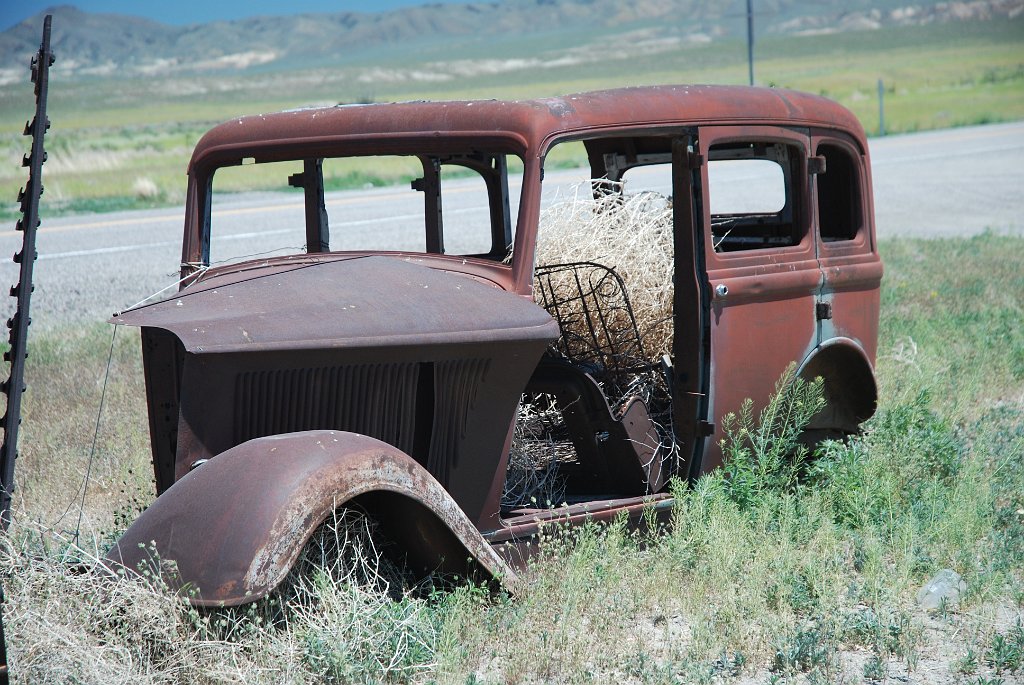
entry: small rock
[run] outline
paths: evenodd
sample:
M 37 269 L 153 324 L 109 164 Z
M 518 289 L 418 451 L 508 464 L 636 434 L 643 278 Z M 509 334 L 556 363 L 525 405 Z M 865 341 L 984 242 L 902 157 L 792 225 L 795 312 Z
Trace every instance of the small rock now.
M 930 611 L 937 610 L 944 603 L 947 608 L 951 608 L 957 605 L 962 594 L 966 592 L 967 586 L 959 574 L 950 569 L 943 569 L 934 575 L 917 593 L 917 602 L 923 608 Z

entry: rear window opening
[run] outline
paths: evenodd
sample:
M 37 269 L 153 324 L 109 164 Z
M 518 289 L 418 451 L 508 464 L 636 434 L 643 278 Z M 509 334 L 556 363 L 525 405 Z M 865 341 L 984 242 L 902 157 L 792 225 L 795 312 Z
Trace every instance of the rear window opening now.
M 825 159 L 825 172 L 816 175 L 819 232 L 823 242 L 847 241 L 855 239 L 863 226 L 863 215 L 859 170 L 857 163 L 849 150 L 838 145 L 825 143 L 818 146 L 817 155 Z
M 803 155 L 797 147 L 781 143 L 743 142 L 711 146 L 709 151 L 708 172 L 708 192 L 715 252 L 728 252 L 794 246 L 803 240 L 804 224 L 799 214 L 799 192 Z

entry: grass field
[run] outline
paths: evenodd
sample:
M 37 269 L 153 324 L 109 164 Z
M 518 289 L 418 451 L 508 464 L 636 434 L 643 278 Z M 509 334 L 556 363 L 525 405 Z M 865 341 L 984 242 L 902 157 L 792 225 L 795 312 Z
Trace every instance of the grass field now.
M 307 72 L 262 71 L 226 77 L 208 75 L 151 79 L 53 81 L 50 104 L 49 160 L 45 168 L 44 215 L 180 204 L 184 196 L 185 170 L 190 151 L 205 130 L 234 116 L 319 104 L 375 100 L 539 97 L 608 87 L 665 83 L 746 84 L 745 46 L 738 42 L 719 42 L 698 46 L 679 46 L 651 53 L 634 52 L 616 36 L 539 35 L 523 41 L 408 47 L 389 55 L 373 54 Z M 877 80 L 885 81 L 886 131 L 901 132 L 1024 118 L 1024 16 L 1009 21 L 961 23 L 816 36 L 766 36 L 757 40 L 756 82 L 824 94 L 851 108 L 871 134 L 878 130 Z M 13 217 L 16 192 L 26 179 L 20 161 L 29 144 L 20 132 L 33 107 L 27 82 L 0 87 L 0 185 L 0 216 Z M 400 77 L 411 68 L 440 72 L 485 58 L 498 61 L 528 56 L 552 63 L 568 55 L 581 59 L 577 64 L 540 68 L 536 66 L 460 76 L 434 83 Z M 350 182 L 387 184 L 397 179 L 368 169 Z M 367 80 L 375 69 L 400 76 Z M 266 177 L 256 182 L 260 188 L 279 182 Z M 613 46 L 594 55 L 593 45 Z
M 879 246 L 886 262 L 878 365 L 881 405 L 860 439 L 828 445 L 795 481 L 785 468 L 758 469 L 750 444 L 739 438 L 726 444 L 732 465 L 689 490 L 678 486 L 672 531 L 641 539 L 616 526 L 551 537 L 527 575 L 527 592 L 514 599 L 469 586 L 388 595 L 377 582 L 318 583 L 310 590 L 317 602 L 289 609 L 287 625 L 272 627 L 259 612 L 199 614 L 157 587 L 96 577 L 65 564 L 96 556 L 152 496 L 138 337 L 123 330 L 114 341 L 107 399 L 99 430 L 79 546 L 71 544 L 112 333 L 103 327 L 48 332 L 32 341 L 13 534 L 0 551 L 0 575 L 8 598 L 4 610 L 12 670 L 27 682 L 175 682 L 666 683 L 899 682 L 1007 684 L 1024 675 L 1024 285 L 1019 263 L 1024 239 L 987 234 L 966 240 L 887 240 Z M 916 607 L 914 593 L 943 567 L 958 571 L 968 586 L 962 601 L 929 614 Z
M 154 496 L 138 332 L 101 325 L 46 329 L 31 339 L 12 534 L 0 541 L 0 577 L 7 599 L 3 607 L 12 672 L 25 683 L 393 682 L 446 683 L 846 683 L 905 682 L 1006 685 L 1024 678 L 1024 279 L 1020 266 L 1024 238 L 984 234 L 967 240 L 883 240 L 880 249 L 886 262 L 878 365 L 880 408 L 858 439 L 826 445 L 795 477 L 786 462 L 775 467 L 736 431 L 726 446 L 730 466 L 689 489 L 677 484 L 672 530 L 638 538 L 618 525 L 552 535 L 526 574 L 527 591 L 516 599 L 467 585 L 400 590 L 370 552 L 333 582 L 314 578 L 305 604 L 200 614 L 157 585 L 105 578 L 89 572 L 96 558 Z M 724 42 L 648 55 L 605 53 L 599 62 L 473 75 L 441 83 L 359 82 L 365 69 L 478 58 L 483 48 L 471 41 L 450 47 L 411 46 L 399 54 L 366 56 L 309 73 L 262 71 L 221 82 L 211 77 L 54 84 L 43 214 L 175 205 L 184 197 L 184 167 L 195 142 L 210 125 L 235 115 L 320 103 L 421 98 L 542 96 L 612 86 L 676 82 L 745 83 L 744 45 Z M 942 25 L 831 36 L 763 37 L 757 44 L 757 81 L 823 94 L 850 106 L 870 132 L 877 128 L 876 81 L 885 79 L 888 131 L 907 131 L 1024 118 L 1024 17 L 1004 22 Z M 1 216 L 11 217 L 27 140 L 19 132 L 32 104 L 27 84 L 0 87 Z M 961 573 L 968 588 L 961 602 L 927 614 L 914 602 L 917 589 L 944 567 Z M 384 170 L 352 167 L 328 183 L 333 187 L 395 182 L 413 172 L 398 164 Z M 527 53 L 555 59 L 559 51 L 542 36 L 520 46 L 500 43 L 487 47 L 498 60 Z M 814 403 L 816 388 L 804 387 L 802 400 Z M 105 410 L 96 414 L 106 384 Z

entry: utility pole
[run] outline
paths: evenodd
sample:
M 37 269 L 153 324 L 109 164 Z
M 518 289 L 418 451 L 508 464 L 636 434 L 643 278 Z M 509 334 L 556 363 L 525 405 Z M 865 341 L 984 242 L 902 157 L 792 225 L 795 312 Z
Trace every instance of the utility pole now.
M 746 0 L 747 12 L 747 37 L 748 59 L 749 83 L 750 87 L 754 85 L 753 47 L 754 42 L 753 25 L 753 13 L 752 0 Z

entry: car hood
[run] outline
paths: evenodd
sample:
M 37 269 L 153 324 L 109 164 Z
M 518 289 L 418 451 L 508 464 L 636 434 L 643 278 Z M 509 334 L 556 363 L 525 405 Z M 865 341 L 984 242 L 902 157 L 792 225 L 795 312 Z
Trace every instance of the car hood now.
M 555 340 L 559 327 L 543 309 L 523 297 L 454 273 L 437 270 L 400 257 L 367 256 L 355 258 L 299 264 L 287 269 L 251 269 L 243 277 L 221 282 L 214 278 L 184 290 L 171 298 L 124 312 L 112 319 L 112 323 L 164 329 L 175 334 L 189 353 L 208 353 L 289 349 L 364 348 L 400 345 L 432 345 L 517 340 Z

